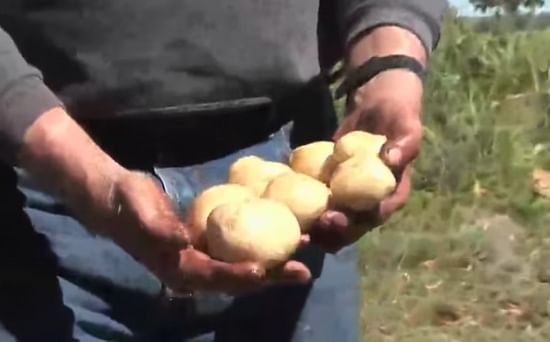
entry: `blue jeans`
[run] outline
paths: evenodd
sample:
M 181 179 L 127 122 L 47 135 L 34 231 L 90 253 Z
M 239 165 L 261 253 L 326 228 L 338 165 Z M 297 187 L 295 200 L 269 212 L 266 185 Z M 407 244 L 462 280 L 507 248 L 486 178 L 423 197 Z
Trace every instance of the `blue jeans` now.
M 236 298 L 226 298 L 215 295 L 188 300 L 184 299 L 167 302 L 161 295 L 161 284 L 157 278 L 109 240 L 92 234 L 77 222 L 58 200 L 42 191 L 21 173 L 17 187 L 24 197 L 9 185 L 11 176 L 3 176 L 0 171 L 0 189 L 10 205 L 0 213 L 10 223 L 1 230 L 0 251 L 0 342 L 19 341 L 61 342 L 70 341 L 170 341 L 307 342 L 354 342 L 359 340 L 360 278 L 357 267 L 357 250 L 353 245 L 335 256 L 327 255 L 322 263 L 322 253 L 313 249 L 298 257 L 313 268 L 322 264 L 322 273 L 312 286 L 292 286 L 271 288 L 254 295 Z M 220 159 L 189 167 L 155 168 L 152 172 L 156 175 L 179 210 L 184 214 L 193 197 L 207 187 L 224 182 L 229 164 L 241 156 L 253 154 L 274 161 L 283 161 L 290 151 L 287 131 L 281 130 L 265 141 Z

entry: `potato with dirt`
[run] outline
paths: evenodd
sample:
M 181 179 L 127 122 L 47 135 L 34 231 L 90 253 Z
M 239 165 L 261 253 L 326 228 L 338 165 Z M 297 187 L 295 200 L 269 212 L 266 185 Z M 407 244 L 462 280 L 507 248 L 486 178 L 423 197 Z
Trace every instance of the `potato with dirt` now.
M 249 200 L 226 203 L 214 209 L 209 216 L 207 222 L 206 238 L 209 254 L 214 258 L 227 262 L 257 262 L 269 269 L 287 261 L 298 248 L 301 237 L 299 222 L 289 208 L 277 201 L 259 198 L 254 198 Z

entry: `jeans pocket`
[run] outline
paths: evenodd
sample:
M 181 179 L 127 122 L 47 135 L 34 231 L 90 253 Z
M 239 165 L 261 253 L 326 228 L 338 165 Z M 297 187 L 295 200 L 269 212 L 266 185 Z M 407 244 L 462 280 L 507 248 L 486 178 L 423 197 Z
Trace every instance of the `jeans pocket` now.
M 257 144 L 240 150 L 227 156 L 200 164 L 184 167 L 173 167 L 163 168 L 155 167 L 154 172 L 161 181 L 165 190 L 174 203 L 181 214 L 185 214 L 191 202 L 195 196 L 204 190 L 212 186 L 227 182 L 228 171 L 231 164 L 241 157 L 252 155 L 260 157 L 266 160 L 286 163 L 290 152 L 290 146 L 288 138 L 288 134 L 289 124 L 272 135 L 266 140 Z

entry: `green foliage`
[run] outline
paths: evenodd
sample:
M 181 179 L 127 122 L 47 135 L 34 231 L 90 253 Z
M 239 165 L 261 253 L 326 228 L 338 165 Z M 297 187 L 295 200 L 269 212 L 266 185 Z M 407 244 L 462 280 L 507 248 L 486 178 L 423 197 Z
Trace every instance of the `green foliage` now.
M 415 164 L 415 189 L 408 205 L 381 229 L 373 232 L 363 239 L 364 303 L 363 317 L 366 341 L 546 341 L 550 339 L 550 270 L 550 201 L 535 196 L 531 189 L 531 173 L 534 167 L 550 167 L 550 30 L 515 32 L 503 30 L 487 33 L 476 31 L 474 26 L 454 18 L 447 19 L 442 40 L 431 62 L 431 72 L 425 94 L 425 137 L 422 152 Z
M 500 10 L 506 13 L 516 13 L 520 7 L 524 7 L 532 9 L 544 6 L 544 0 L 469 0 L 474 6 L 475 8 L 484 12 L 490 9 L 495 9 Z
M 480 33 L 456 19 L 449 18 L 445 27 L 445 35 L 432 61 L 431 73 L 425 99 L 426 137 L 423 152 L 416 166 L 416 184 L 420 189 L 433 191 L 439 194 L 452 195 L 459 193 L 470 193 L 463 199 L 468 203 L 474 200 L 472 190 L 477 181 L 492 194 L 485 201 L 500 203 L 505 200 L 507 206 L 520 197 L 526 199 L 530 198 L 529 173 L 536 164 L 549 158 L 548 144 L 550 129 L 548 125 L 550 72 L 550 31 L 486 33 Z M 508 197 L 509 191 L 515 191 L 513 197 Z

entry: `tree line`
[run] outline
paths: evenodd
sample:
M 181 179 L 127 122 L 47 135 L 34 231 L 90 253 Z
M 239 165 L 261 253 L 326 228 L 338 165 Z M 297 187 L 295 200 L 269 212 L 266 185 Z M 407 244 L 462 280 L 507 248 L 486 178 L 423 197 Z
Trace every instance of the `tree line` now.
M 534 10 L 543 6 L 546 0 L 470 0 L 470 2 L 476 9 L 481 11 L 486 12 L 490 10 L 495 10 L 497 14 L 512 14 L 517 13 L 520 8 L 530 10 Z

